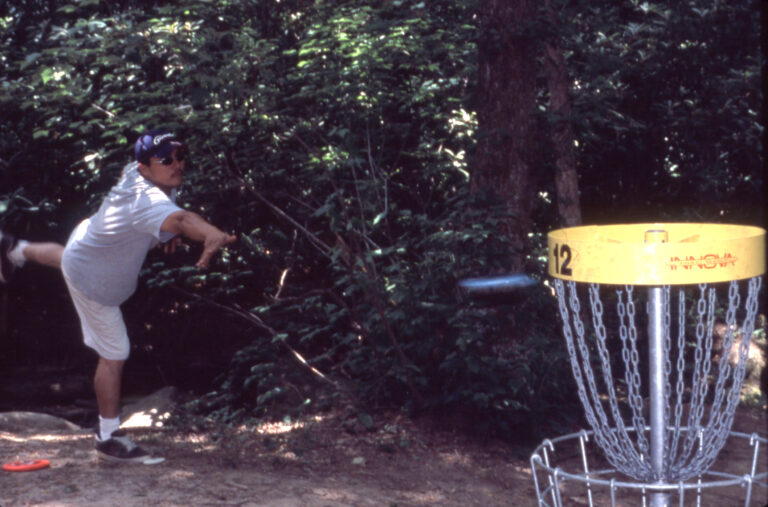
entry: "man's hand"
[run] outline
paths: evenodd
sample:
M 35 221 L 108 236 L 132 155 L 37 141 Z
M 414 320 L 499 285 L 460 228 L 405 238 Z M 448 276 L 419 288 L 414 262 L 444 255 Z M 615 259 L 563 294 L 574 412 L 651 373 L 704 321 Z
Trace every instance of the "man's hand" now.
M 203 251 L 199 259 L 196 264 L 197 267 L 202 268 L 207 268 L 212 257 L 220 248 L 236 241 L 237 237 L 234 235 L 227 234 L 222 232 L 222 233 L 213 237 L 207 237 L 204 242 L 203 247 Z

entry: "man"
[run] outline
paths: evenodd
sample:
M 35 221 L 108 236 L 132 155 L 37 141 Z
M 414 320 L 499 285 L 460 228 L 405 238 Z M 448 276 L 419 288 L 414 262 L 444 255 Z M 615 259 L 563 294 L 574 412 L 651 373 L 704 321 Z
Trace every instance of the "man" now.
M 129 353 L 129 341 L 119 305 L 130 297 L 136 289 L 140 268 L 150 248 L 162 242 L 167 251 L 173 251 L 181 235 L 203 244 L 202 254 L 196 264 L 199 268 L 206 268 L 214 254 L 221 248 L 235 241 L 236 237 L 220 230 L 196 214 L 179 208 L 175 203 L 176 189 L 182 183 L 186 147 L 170 132 L 163 130 L 151 130 L 140 136 L 135 145 L 135 161 L 126 166 L 118 183 L 111 189 L 97 213 L 80 223 L 71 235 L 65 247 L 59 244 L 18 241 L 9 234 L 0 232 L 0 282 L 6 282 L 15 270 L 30 261 L 61 269 L 80 320 L 85 345 L 97 351 L 99 358 L 94 377 L 94 387 L 99 413 L 99 426 L 96 432 L 96 449 L 99 457 L 113 461 L 149 463 L 159 461 L 133 442 L 120 429 L 119 409 L 122 370 Z

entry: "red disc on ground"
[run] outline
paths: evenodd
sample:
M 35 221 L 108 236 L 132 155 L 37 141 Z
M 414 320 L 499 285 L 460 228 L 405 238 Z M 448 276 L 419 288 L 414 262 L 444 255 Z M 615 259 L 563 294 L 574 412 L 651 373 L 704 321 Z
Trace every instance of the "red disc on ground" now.
M 50 466 L 50 461 L 43 459 L 35 459 L 37 460 L 24 461 L 20 461 L 8 463 L 2 465 L 2 469 L 6 471 L 14 472 L 18 472 L 39 470 Z

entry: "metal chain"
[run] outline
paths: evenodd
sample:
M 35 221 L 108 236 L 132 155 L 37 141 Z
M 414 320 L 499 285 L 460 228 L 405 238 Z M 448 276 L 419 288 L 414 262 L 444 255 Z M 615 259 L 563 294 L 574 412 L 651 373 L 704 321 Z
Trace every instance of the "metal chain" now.
M 643 401 L 641 393 L 641 380 L 639 364 L 639 355 L 637 347 L 637 329 L 635 323 L 635 305 L 633 299 L 633 291 L 634 287 L 627 285 L 625 289 L 627 297 L 626 308 L 627 326 L 628 330 L 627 333 L 629 344 L 629 362 L 625 361 L 625 369 L 627 373 L 627 382 L 629 390 L 629 398 L 633 416 L 633 425 L 636 430 L 638 450 L 645 456 L 650 457 L 650 446 L 643 429 L 647 426 L 643 414 Z M 646 462 L 650 463 L 649 458 Z
M 588 392 L 591 398 L 592 404 L 592 412 L 597 416 L 593 429 L 598 440 L 604 440 L 606 447 L 603 447 L 604 451 L 616 460 L 615 466 L 621 470 L 626 466 L 625 462 L 626 458 L 619 451 L 620 446 L 616 436 L 611 427 L 601 402 L 594 375 L 591 365 L 591 360 L 586 340 L 583 326 L 579 318 L 574 320 L 580 325 L 575 326 L 578 349 L 581 355 L 584 376 L 587 380 Z M 579 306 L 574 283 L 571 300 L 572 310 L 576 313 Z
M 757 297 L 762 280 L 754 277 L 749 283 L 736 365 L 732 368 L 728 360 L 736 344 L 737 314 L 741 301 L 737 281 L 729 285 L 726 319 L 727 330 L 724 337 L 707 425 L 703 426 L 712 360 L 716 290 L 701 283 L 694 313 L 696 322 L 694 359 L 690 388 L 691 396 L 687 419 L 688 426 L 683 426 L 686 367 L 686 295 L 682 288 L 678 291 L 676 345 L 672 338 L 672 296 L 670 287 L 664 287 L 664 368 L 665 424 L 671 436 L 665 449 L 665 481 L 672 482 L 688 480 L 703 473 L 711 466 L 728 437 L 746 373 L 746 365 L 757 312 Z M 598 445 L 603 449 L 606 459 L 619 471 L 637 479 L 649 481 L 657 479 L 651 470 L 641 390 L 638 343 L 632 285 L 616 291 L 619 334 L 628 401 L 637 438 L 635 446 L 622 419 L 611 366 L 607 332 L 604 321 L 604 307 L 599 295 L 600 285 L 592 284 L 588 288 L 597 357 L 594 363 L 582 318 L 576 283 L 555 279 L 555 285 L 566 344 L 579 398 Z M 607 393 L 600 394 L 593 367 L 600 367 L 599 376 Z M 607 397 L 608 412 L 601 401 Z
M 739 289 L 736 280 L 729 283 L 729 304 L 726 316 L 726 323 L 727 327 L 725 339 L 723 345 L 723 349 L 719 364 L 718 376 L 715 387 L 715 396 L 710 411 L 710 419 L 707 426 L 708 434 L 717 423 L 717 419 L 721 411 L 721 407 L 725 397 L 726 392 L 725 387 L 725 382 L 730 376 L 732 370 L 729 359 L 733 348 L 737 326 L 736 312 L 740 301 Z
M 599 446 L 605 451 L 606 457 L 613 466 L 625 473 L 630 474 L 637 473 L 636 464 L 622 452 L 615 435 L 607 422 L 594 386 L 594 380 L 584 337 L 584 330 L 580 315 L 580 307 L 575 282 L 568 282 L 567 291 L 564 283 L 560 280 L 555 280 L 555 287 L 558 298 L 558 304 L 563 324 L 563 331 L 574 377 L 576 381 L 578 395 L 584 409 L 586 420 L 593 429 L 595 439 Z M 592 394 L 587 392 L 587 388 L 588 384 L 593 390 Z
M 676 371 L 677 379 L 675 392 L 676 396 L 674 411 L 674 422 L 672 427 L 676 428 L 680 428 L 683 414 L 685 383 L 685 357 L 686 335 L 685 331 L 686 319 L 685 293 L 683 289 L 679 289 L 678 294 L 678 323 L 677 354 Z M 674 430 L 672 441 L 670 444 L 669 459 L 672 464 L 676 462 L 677 454 L 681 432 Z
M 709 373 L 711 365 L 712 335 L 716 297 L 716 292 L 714 288 L 709 288 L 704 284 L 699 284 L 700 296 L 697 303 L 696 347 L 695 352 L 694 370 L 691 387 L 692 396 L 689 409 L 688 424 L 682 451 L 677 458 L 670 475 L 677 478 L 684 477 L 689 478 L 697 475 L 692 471 L 701 470 L 695 465 L 703 453 L 701 421 L 704 413 L 706 396 L 709 389 Z M 691 459 L 692 451 L 696 451 L 696 455 Z
M 603 306 L 599 292 L 599 284 L 591 284 L 589 288 L 590 301 L 592 310 L 593 326 L 596 333 L 596 339 L 603 375 L 603 380 L 607 393 L 611 414 L 616 425 L 616 442 L 621 449 L 622 455 L 632 463 L 638 463 L 642 460 L 632 445 L 621 415 L 615 389 L 610 361 L 610 355 L 608 351 L 606 330 L 603 320 Z
M 748 352 L 754 330 L 754 324 L 757 312 L 759 291 L 762 281 L 758 276 L 749 280 L 747 299 L 745 306 L 746 312 L 741 329 L 742 336 L 736 365 L 733 369 L 733 374 L 725 408 L 716 412 L 713 404 L 712 424 L 708 426 L 704 433 L 705 443 L 701 458 L 697 464 L 697 468 L 707 469 L 711 466 L 728 437 L 737 405 L 739 401 L 748 359 Z M 728 333 L 732 339 L 736 329 L 736 315 L 740 302 L 737 282 L 732 281 L 729 288 L 729 307 L 725 322 L 729 325 Z M 726 356 L 725 349 L 720 363 L 726 362 L 728 367 L 722 369 L 727 376 L 731 371 L 729 357 L 734 341 L 730 339 Z M 727 379 L 718 377 L 718 386 L 725 383 Z
M 585 416 L 589 424 L 594 428 L 596 427 L 596 420 L 586 391 L 578 355 L 576 351 L 568 306 L 569 299 L 566 294 L 564 283 L 559 279 L 555 279 L 555 286 L 560 313 L 563 327 L 563 331 L 574 377 L 577 387 L 577 392 L 580 400 L 585 411 Z M 579 322 L 578 299 L 576 298 L 574 314 L 574 325 Z M 569 282 L 569 289 L 575 293 L 575 284 Z M 603 447 L 603 443 L 596 434 L 600 446 Z
M 560 312 L 564 337 L 566 341 L 566 345 L 570 360 L 573 374 L 576 382 L 578 395 L 582 403 L 586 408 L 588 400 L 582 378 L 580 366 L 575 350 L 568 309 L 566 301 L 567 299 L 563 282 L 559 279 L 555 279 L 555 287 L 557 295 L 558 305 Z
M 710 406 L 709 419 L 705 428 L 697 427 L 699 435 L 699 446 L 696 454 L 684 469 L 692 471 L 704 468 L 717 453 L 715 444 L 721 438 L 717 433 L 722 421 L 721 416 L 725 413 L 723 409 L 723 401 L 725 397 L 725 382 L 730 377 L 731 369 L 729 358 L 733 343 L 734 337 L 736 317 L 736 310 L 740 301 L 737 282 L 733 281 L 729 284 L 729 301 L 726 316 L 726 333 L 723 339 L 713 402 Z M 698 409 L 703 412 L 703 403 Z M 711 353 L 711 343 L 707 343 L 710 347 Z
M 706 284 L 699 284 L 699 298 L 697 302 L 696 344 L 694 358 L 694 368 L 691 387 L 691 398 L 689 410 L 688 424 L 689 432 L 687 433 L 680 459 L 687 461 L 692 451 L 695 447 L 696 437 L 696 431 L 700 426 L 700 422 L 703 416 L 704 408 L 704 402 L 708 388 L 708 379 L 709 361 L 704 361 L 705 341 L 708 304 Z M 714 290 L 710 288 L 710 294 Z

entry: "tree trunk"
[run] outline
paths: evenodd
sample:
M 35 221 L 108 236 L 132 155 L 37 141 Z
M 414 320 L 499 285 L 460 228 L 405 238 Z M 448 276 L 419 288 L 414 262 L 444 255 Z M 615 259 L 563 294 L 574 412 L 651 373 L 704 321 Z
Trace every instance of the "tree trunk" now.
M 473 173 L 472 185 L 473 191 L 484 190 L 506 203 L 510 218 L 502 232 L 511 238 L 514 250 L 510 265 L 511 270 L 523 270 L 528 233 L 532 230 L 531 211 L 536 198 L 531 171 L 535 151 L 536 44 L 524 32 L 535 19 L 537 3 L 532 0 L 486 0 L 481 3 L 481 34 L 479 42 L 478 144 Z
M 559 216 L 562 223 L 567 226 L 578 225 L 582 223 L 578 179 L 574 149 L 574 136 L 571 121 L 571 104 L 569 94 L 570 83 L 562 50 L 555 36 L 551 36 L 545 43 L 545 52 L 544 59 L 550 98 L 550 106 L 555 119 L 553 127 L 553 142 L 556 159 L 555 166 L 555 186 L 557 207 Z M 551 1 L 547 0 L 545 4 L 550 20 L 554 27 L 558 25 L 557 17 L 551 6 Z

